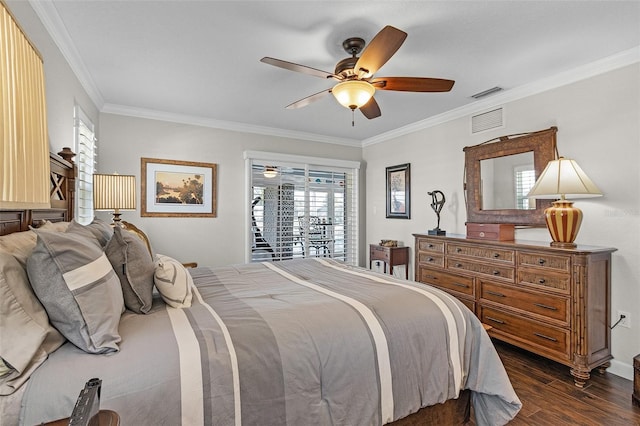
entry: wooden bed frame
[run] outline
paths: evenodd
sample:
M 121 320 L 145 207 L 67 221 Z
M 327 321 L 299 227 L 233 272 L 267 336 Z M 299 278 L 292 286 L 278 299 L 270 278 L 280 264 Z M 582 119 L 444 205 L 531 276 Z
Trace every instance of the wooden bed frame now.
M 73 153 L 61 151 L 65 158 L 50 152 L 50 186 L 51 208 L 34 210 L 0 210 L 0 236 L 29 230 L 29 226 L 37 227 L 45 220 L 52 222 L 71 221 L 73 217 L 74 207 L 75 176 L 76 172 L 75 166 L 72 160 Z M 434 424 L 443 425 L 462 425 L 469 421 L 470 415 L 470 391 L 463 391 L 458 399 L 454 399 L 429 407 L 424 408 L 404 418 L 391 423 L 392 426 L 413 426 Z

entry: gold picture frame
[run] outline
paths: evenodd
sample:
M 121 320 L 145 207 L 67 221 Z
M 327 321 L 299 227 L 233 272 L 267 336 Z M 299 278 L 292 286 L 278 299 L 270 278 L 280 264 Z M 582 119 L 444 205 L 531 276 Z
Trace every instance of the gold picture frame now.
M 217 217 L 217 164 L 186 161 L 148 158 L 141 158 L 141 216 L 146 217 Z

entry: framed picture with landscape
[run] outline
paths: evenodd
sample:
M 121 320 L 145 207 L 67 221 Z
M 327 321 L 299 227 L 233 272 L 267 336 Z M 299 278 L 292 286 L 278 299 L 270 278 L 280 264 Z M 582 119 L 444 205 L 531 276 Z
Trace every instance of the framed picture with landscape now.
M 217 164 L 207 163 L 146 158 L 141 158 L 141 216 L 146 217 L 216 217 Z
M 396 166 L 386 167 L 386 218 L 393 218 L 410 219 L 410 164 L 408 163 Z

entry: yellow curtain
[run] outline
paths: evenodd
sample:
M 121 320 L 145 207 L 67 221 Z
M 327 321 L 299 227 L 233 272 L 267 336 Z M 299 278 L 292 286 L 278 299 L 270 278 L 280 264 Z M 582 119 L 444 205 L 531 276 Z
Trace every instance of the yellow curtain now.
M 37 51 L 33 47 L 2 1 L 0 3 L 1 10 L 0 23 L 0 85 L 1 109 L 0 136 L 2 140 L 0 151 L 0 209 L 29 209 L 50 208 L 50 179 L 43 62 Z

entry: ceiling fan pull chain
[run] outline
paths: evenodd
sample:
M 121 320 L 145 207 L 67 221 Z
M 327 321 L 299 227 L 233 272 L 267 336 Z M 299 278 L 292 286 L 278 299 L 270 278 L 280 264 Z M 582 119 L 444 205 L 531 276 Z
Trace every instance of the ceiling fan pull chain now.
M 351 109 L 352 113 L 352 127 L 356 126 L 355 125 L 355 112 L 354 114 L 355 109 Z

